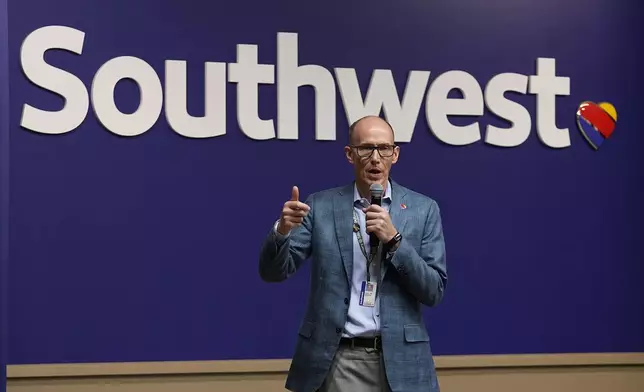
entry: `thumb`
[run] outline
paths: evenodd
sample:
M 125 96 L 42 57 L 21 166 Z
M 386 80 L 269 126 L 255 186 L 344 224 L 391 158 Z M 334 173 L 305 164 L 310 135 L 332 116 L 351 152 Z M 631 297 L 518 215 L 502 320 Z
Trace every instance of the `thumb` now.
M 297 186 L 293 186 L 292 191 L 291 200 L 294 201 L 299 201 L 299 190 Z

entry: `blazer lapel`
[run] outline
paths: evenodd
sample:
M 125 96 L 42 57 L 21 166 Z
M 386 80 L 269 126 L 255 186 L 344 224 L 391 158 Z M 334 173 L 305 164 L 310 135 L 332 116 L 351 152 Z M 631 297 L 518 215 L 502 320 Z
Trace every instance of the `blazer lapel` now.
M 353 183 L 341 189 L 335 196 L 333 201 L 334 209 L 334 219 L 336 235 L 347 278 L 347 283 L 351 283 L 353 264 L 353 233 L 352 229 L 353 223 Z
M 392 185 L 391 196 L 392 194 L 392 199 L 390 209 L 390 216 L 393 224 L 396 229 L 402 234 L 407 221 L 406 205 L 404 210 L 403 208 L 404 204 L 407 193 L 405 189 L 393 181 L 390 181 Z
M 390 183 L 392 184 L 391 195 L 391 204 L 389 212 L 390 217 L 395 228 L 404 236 L 404 230 L 407 223 L 409 214 L 406 209 L 405 202 L 407 193 L 405 188 L 390 179 Z M 389 263 L 383 263 L 382 277 L 384 277 Z

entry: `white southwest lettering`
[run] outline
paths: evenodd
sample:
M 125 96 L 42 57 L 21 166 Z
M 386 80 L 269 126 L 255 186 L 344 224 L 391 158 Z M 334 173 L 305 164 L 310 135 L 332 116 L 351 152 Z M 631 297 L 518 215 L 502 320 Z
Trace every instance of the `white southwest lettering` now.
M 336 116 L 336 96 L 335 83 L 333 77 L 329 71 L 320 65 L 298 65 L 298 46 L 297 35 L 293 33 L 278 33 L 278 71 L 277 99 L 278 103 L 278 138 L 283 139 L 298 139 L 298 118 L 299 109 L 298 90 L 300 86 L 309 85 L 313 87 L 316 95 L 316 110 L 315 114 L 316 120 L 316 140 L 335 140 Z
M 44 55 L 46 51 L 53 48 L 66 50 L 79 55 L 82 54 L 85 36 L 84 32 L 66 27 L 58 26 L 49 26 L 34 31 L 25 39 L 21 48 L 21 65 L 24 73 L 31 82 L 44 89 L 59 94 L 65 98 L 65 105 L 61 111 L 46 111 L 24 104 L 21 118 L 21 126 L 36 132 L 51 134 L 62 134 L 73 130 L 82 124 L 86 117 L 89 107 L 89 96 L 84 84 L 79 78 L 70 73 L 49 65 L 44 60 Z
M 123 56 L 112 59 L 103 64 L 96 73 L 92 85 L 92 102 L 97 119 L 110 131 L 120 136 L 136 136 L 142 134 L 151 128 L 158 119 L 162 109 L 163 101 L 163 92 L 160 80 L 152 67 L 140 58 Z M 119 111 L 113 99 L 116 85 L 119 81 L 127 78 L 136 82 L 140 91 L 140 105 L 133 114 L 126 114 Z
M 122 136 L 142 135 L 157 122 L 163 108 L 167 122 L 176 133 L 189 138 L 206 138 L 226 135 L 226 82 L 235 83 L 237 90 L 237 118 L 240 130 L 253 140 L 284 139 L 295 140 L 299 138 L 299 87 L 312 86 L 315 93 L 315 140 L 336 140 L 336 81 L 348 123 L 366 115 L 383 113 L 394 128 L 396 142 L 411 142 L 424 99 L 426 124 L 433 134 L 444 143 L 456 146 L 467 145 L 481 141 L 481 127 L 477 120 L 487 109 L 511 124 L 508 129 L 489 125 L 485 128 L 485 143 L 511 148 L 521 145 L 530 135 L 532 120 L 528 109 L 504 96 L 506 92 L 536 95 L 536 130 L 541 141 L 549 147 L 560 148 L 570 146 L 569 130 L 556 127 L 556 95 L 570 95 L 570 78 L 555 75 L 555 59 L 537 59 L 536 75 L 527 76 L 515 73 L 503 73 L 492 77 L 483 90 L 477 80 L 466 71 L 449 71 L 436 76 L 429 86 L 430 71 L 416 70 L 410 71 L 400 99 L 391 69 L 374 69 L 364 99 L 354 68 L 335 68 L 333 73 L 320 65 L 299 63 L 297 33 L 277 33 L 277 64 L 260 64 L 258 60 L 259 49 L 257 45 L 237 44 L 237 59 L 235 63 L 205 62 L 204 117 L 195 117 L 187 113 L 187 66 L 184 60 L 165 60 L 165 92 L 157 74 L 149 64 L 137 57 L 125 56 L 109 60 L 98 69 L 91 84 L 91 101 L 96 117 L 109 131 Z M 44 55 L 47 50 L 59 48 L 82 56 L 85 32 L 63 26 L 45 26 L 26 36 L 21 49 L 21 66 L 27 78 L 38 87 L 58 94 L 65 99 L 65 106 L 57 111 L 46 111 L 24 103 L 20 125 L 31 131 L 48 134 L 62 134 L 74 130 L 83 123 L 89 110 L 90 96 L 84 83 L 75 75 L 45 62 Z M 134 81 L 140 89 L 140 103 L 135 113 L 127 114 L 119 111 L 114 100 L 114 90 L 117 83 L 126 78 Z M 276 90 L 278 116 L 274 119 L 259 118 L 259 89 L 268 86 Z M 450 122 L 449 116 L 473 116 L 472 122 L 464 126 L 456 126 Z M 456 89 L 462 93 L 463 98 L 448 98 L 449 93 Z
M 477 122 L 464 126 L 456 126 L 451 124 L 448 118 L 449 115 L 471 116 L 480 116 L 484 114 L 484 103 L 481 88 L 473 76 L 463 71 L 449 71 L 436 78 L 429 88 L 426 103 L 426 117 L 430 128 L 436 137 L 445 143 L 457 146 L 471 144 L 481 139 L 480 130 Z M 463 93 L 463 98 L 447 98 L 448 93 L 453 89 L 458 89 Z
M 529 136 L 531 128 L 531 119 L 529 111 L 519 104 L 504 97 L 504 93 L 508 91 L 513 91 L 522 94 L 526 94 L 528 83 L 528 76 L 512 73 L 504 73 L 494 76 L 488 83 L 485 90 L 485 101 L 489 110 L 498 116 L 507 120 L 514 125 L 509 128 L 500 128 L 492 125 L 488 125 L 486 133 L 486 143 L 504 147 L 514 147 L 519 145 L 526 141 Z
M 350 123 L 366 115 L 373 114 L 380 114 L 381 108 L 387 119 L 395 130 L 396 142 L 410 142 L 415 127 L 430 73 L 429 71 L 411 71 L 408 78 L 402 101 L 398 98 L 398 94 L 391 70 L 373 70 L 372 78 L 363 103 L 355 69 L 346 68 L 336 68 L 335 71 L 348 121 Z
M 258 64 L 258 49 L 257 45 L 237 45 L 237 62 L 229 64 L 228 69 L 229 74 L 228 78 L 229 82 L 237 83 L 237 116 L 240 129 L 250 138 L 258 140 L 263 140 L 275 138 L 275 131 L 273 121 L 260 119 L 258 113 L 258 92 L 260 84 L 273 84 L 275 76 L 274 69 L 274 65 Z
M 570 146 L 570 137 L 568 128 L 562 129 L 557 128 L 556 123 L 556 118 L 555 101 L 556 95 L 561 95 L 566 96 L 570 94 L 570 79 L 566 77 L 556 77 L 555 66 L 555 59 L 547 59 L 539 58 L 537 61 L 537 75 L 530 76 L 530 88 L 529 93 L 537 95 L 537 132 L 542 142 L 551 147 L 556 148 L 561 148 Z
M 205 93 L 204 97 L 205 109 L 203 117 L 195 117 L 188 114 L 187 109 L 187 62 L 178 60 L 166 60 L 165 65 L 165 113 L 168 123 L 173 130 L 182 136 L 194 138 L 204 138 L 220 136 L 225 134 L 226 124 L 226 63 L 210 62 L 205 62 Z

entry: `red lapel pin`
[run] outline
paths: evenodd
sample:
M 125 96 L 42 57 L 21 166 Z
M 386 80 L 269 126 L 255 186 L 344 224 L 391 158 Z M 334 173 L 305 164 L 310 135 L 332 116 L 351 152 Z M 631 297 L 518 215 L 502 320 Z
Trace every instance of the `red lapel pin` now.
M 402 204 L 400 205 L 402 209 L 406 209 L 408 207 L 404 204 Z

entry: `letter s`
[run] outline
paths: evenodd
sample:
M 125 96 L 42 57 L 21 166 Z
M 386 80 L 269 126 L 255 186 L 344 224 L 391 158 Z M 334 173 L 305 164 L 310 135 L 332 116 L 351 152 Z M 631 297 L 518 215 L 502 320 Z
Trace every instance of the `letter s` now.
M 60 134 L 68 132 L 79 126 L 84 120 L 87 114 L 89 106 L 89 99 L 87 89 L 81 80 L 74 75 L 46 63 L 44 59 L 45 52 L 50 49 L 64 49 L 80 55 L 83 48 L 85 33 L 79 30 L 63 26 L 48 26 L 37 29 L 28 35 L 23 42 L 21 49 L 21 64 L 23 71 L 28 79 L 37 86 L 61 95 L 65 100 L 65 106 L 59 111 L 45 111 L 24 103 L 21 120 L 21 126 L 36 132 L 48 134 Z

